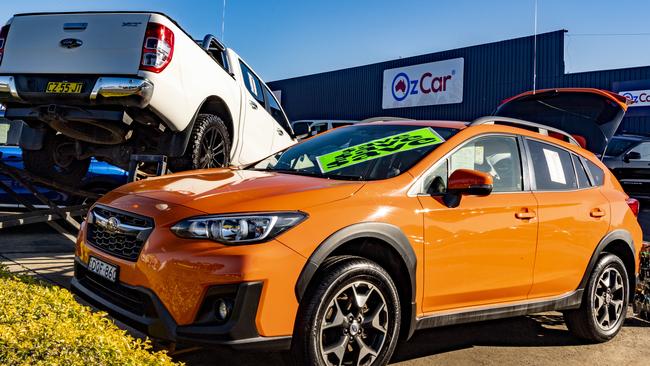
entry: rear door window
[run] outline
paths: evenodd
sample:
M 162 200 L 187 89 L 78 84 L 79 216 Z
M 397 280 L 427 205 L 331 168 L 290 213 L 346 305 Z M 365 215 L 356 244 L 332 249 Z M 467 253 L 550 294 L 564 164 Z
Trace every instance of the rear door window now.
M 240 61 L 240 64 L 245 86 L 252 96 L 264 107 L 266 106 L 264 96 L 264 90 L 259 79 L 255 75 L 244 63 Z
M 591 187 L 591 184 L 589 180 L 588 176 L 582 163 L 580 158 L 576 155 L 572 155 L 572 157 L 576 173 L 579 188 L 586 188 Z
M 577 183 L 571 155 L 568 151 L 552 145 L 532 140 L 528 140 L 528 145 L 534 170 L 536 189 L 541 191 L 570 190 L 577 189 Z

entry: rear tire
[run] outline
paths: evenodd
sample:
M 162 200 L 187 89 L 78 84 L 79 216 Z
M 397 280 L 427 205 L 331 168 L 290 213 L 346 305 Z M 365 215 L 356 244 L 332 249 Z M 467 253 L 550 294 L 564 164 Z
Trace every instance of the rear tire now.
M 296 365 L 337 365 L 350 363 L 354 365 L 384 365 L 388 363 L 394 351 L 399 335 L 401 319 L 401 310 L 397 290 L 393 281 L 387 272 L 376 263 L 359 257 L 343 256 L 334 258 L 324 266 L 301 302 L 295 326 L 291 350 L 292 358 Z
M 231 143 L 228 130 L 222 119 L 215 115 L 209 114 L 199 114 L 196 119 L 185 154 L 181 157 L 170 160 L 170 169 L 173 171 L 180 171 L 211 168 L 226 167 L 230 165 L 230 155 Z
M 48 131 L 44 137 L 42 149 L 38 150 L 23 150 L 23 162 L 26 170 L 38 176 L 69 187 L 78 187 L 87 173 L 90 165 L 90 158 L 80 160 L 76 159 L 74 151 L 74 140 L 52 131 Z
M 600 343 L 612 339 L 620 330 L 625 320 L 629 298 L 629 282 L 625 266 L 619 257 L 612 254 L 606 254 L 601 256 L 591 274 L 584 293 L 581 308 L 564 312 L 564 318 L 567 326 L 574 335 L 589 342 Z

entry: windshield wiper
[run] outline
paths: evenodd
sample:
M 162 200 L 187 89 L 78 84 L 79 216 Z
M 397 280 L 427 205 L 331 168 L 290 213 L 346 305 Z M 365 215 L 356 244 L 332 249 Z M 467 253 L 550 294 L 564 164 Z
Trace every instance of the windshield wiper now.
M 350 180 L 361 181 L 365 180 L 363 176 L 356 176 L 334 175 L 329 175 L 321 173 L 303 171 L 299 170 L 289 169 L 279 169 L 267 168 L 265 169 L 251 169 L 254 170 L 272 172 L 287 174 L 308 176 L 313 177 L 328 179 L 339 180 Z

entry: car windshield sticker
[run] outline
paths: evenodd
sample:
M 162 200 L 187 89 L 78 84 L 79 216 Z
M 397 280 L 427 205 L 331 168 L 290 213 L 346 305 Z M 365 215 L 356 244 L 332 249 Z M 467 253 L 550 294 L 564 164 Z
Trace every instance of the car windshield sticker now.
M 441 144 L 444 140 L 439 134 L 430 128 L 423 128 L 374 140 L 316 157 L 317 161 L 322 172 L 325 173 L 386 156 L 431 145 Z

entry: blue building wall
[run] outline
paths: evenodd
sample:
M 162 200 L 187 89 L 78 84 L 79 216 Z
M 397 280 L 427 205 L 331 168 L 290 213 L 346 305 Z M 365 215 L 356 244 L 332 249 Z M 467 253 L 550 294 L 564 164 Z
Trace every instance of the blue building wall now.
M 478 117 L 492 113 L 497 105 L 506 98 L 533 88 L 533 70 L 534 38 L 530 36 L 515 39 L 405 58 L 334 71 L 276 81 L 268 83 L 271 90 L 281 90 L 281 102 L 291 120 L 308 119 L 362 119 L 379 116 L 392 116 L 419 119 L 443 119 L 468 121 Z M 391 109 L 382 109 L 383 70 L 449 59 L 463 57 L 465 62 L 463 103 Z M 592 87 L 618 91 L 631 89 L 616 89 L 620 87 L 650 83 L 650 67 L 644 67 L 566 74 L 564 65 L 564 30 L 537 35 L 537 88 L 570 87 Z M 631 132 L 650 133 L 650 111 L 639 107 L 630 109 L 630 116 L 626 118 L 621 129 Z

